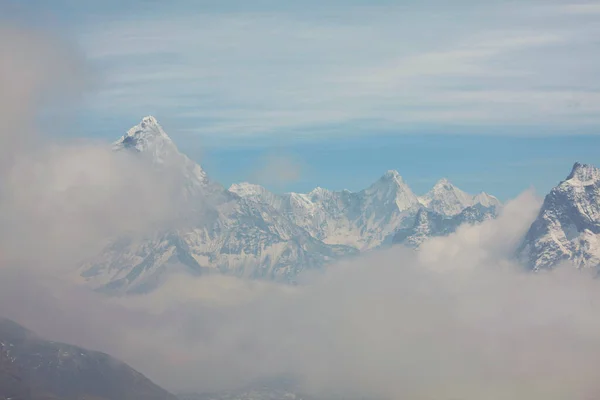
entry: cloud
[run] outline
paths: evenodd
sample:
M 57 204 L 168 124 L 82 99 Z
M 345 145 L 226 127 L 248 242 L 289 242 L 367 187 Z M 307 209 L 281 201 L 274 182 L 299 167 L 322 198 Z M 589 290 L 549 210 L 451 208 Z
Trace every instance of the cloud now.
M 363 134 L 384 128 L 398 133 L 434 126 L 506 126 L 516 133 L 515 126 L 553 128 L 565 133 L 597 123 L 600 109 L 597 93 L 600 88 L 595 72 L 600 64 L 593 38 L 598 35 L 594 14 L 558 12 L 563 7 L 579 11 L 594 7 L 590 4 L 574 5 L 530 0 L 514 4 L 498 1 L 483 4 L 469 1 L 455 2 L 451 7 L 437 0 L 408 6 L 366 5 L 308 7 L 302 11 L 274 7 L 272 12 L 242 6 L 207 12 L 187 5 L 185 15 L 151 8 L 128 19 L 102 23 L 86 25 L 79 39 L 92 61 L 103 68 L 104 84 L 92 101 L 92 110 L 113 115 L 135 115 L 151 112 L 172 116 L 180 129 L 206 136 L 226 146 L 234 136 L 240 142 L 258 137 L 304 136 L 317 141 L 326 126 L 329 135 L 354 129 Z
M 0 95 L 0 119 L 3 123 L 0 133 L 0 267 L 11 265 L 35 268 L 45 267 L 49 275 L 67 271 L 76 262 L 113 235 L 127 231 L 139 232 L 158 221 L 165 222 L 170 216 L 172 178 L 148 172 L 153 170 L 148 162 L 113 152 L 107 143 L 96 143 L 89 141 L 61 142 L 44 135 L 43 128 L 36 124 L 40 113 L 50 101 L 54 107 L 58 101 L 68 102 L 79 99 L 79 94 L 86 84 L 86 71 L 80 55 L 76 49 L 65 46 L 50 34 L 4 26 L 0 31 L 0 51 L 5 60 L 0 67 L 0 79 L 3 89 Z
M 4 24 L 0 29 L 0 50 L 3 60 L 0 64 L 0 86 L 2 90 L 0 97 L 0 110 L 2 121 L 0 136 L 0 172 L 13 161 L 15 153 L 22 150 L 27 146 L 36 146 L 37 135 L 34 123 L 38 108 L 59 81 L 62 89 L 55 92 L 54 103 L 76 95 L 79 91 L 84 81 L 85 70 L 80 56 L 51 35 L 45 36 L 39 33 Z

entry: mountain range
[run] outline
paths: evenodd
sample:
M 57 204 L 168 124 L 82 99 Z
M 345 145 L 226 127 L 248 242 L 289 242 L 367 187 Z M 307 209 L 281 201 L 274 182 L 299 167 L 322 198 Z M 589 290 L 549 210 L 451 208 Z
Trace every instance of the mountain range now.
M 495 216 L 501 205 L 498 199 L 486 193 L 470 195 L 457 188 L 444 178 L 423 196 L 415 195 L 397 171 L 389 171 L 367 188 L 359 192 L 335 191 L 319 188 L 307 193 L 274 194 L 261 186 L 249 183 L 234 184 L 228 189 L 211 180 L 202 167 L 181 153 L 154 117 L 144 118 L 113 144 L 114 150 L 149 159 L 156 169 L 174 172 L 178 181 L 181 204 L 186 204 L 189 214 L 173 227 L 148 233 L 142 237 L 123 236 L 115 239 L 98 256 L 86 261 L 79 273 L 95 289 L 109 293 L 137 293 L 149 291 L 158 286 L 174 271 L 184 271 L 193 275 L 220 273 L 255 279 L 264 279 L 293 283 L 302 271 L 321 268 L 330 262 L 388 245 L 405 242 L 416 247 L 425 237 L 448 234 L 462 223 L 476 223 Z

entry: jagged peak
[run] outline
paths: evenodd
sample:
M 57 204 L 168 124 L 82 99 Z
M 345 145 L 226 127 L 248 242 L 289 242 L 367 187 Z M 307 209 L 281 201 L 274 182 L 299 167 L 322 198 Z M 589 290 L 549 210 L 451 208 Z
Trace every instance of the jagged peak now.
M 380 178 L 383 180 L 389 180 L 393 179 L 396 180 L 403 181 L 403 179 L 399 172 L 395 170 L 389 170 L 385 172 L 385 174 Z
M 584 164 L 577 162 L 575 162 L 569 175 L 567 178 L 567 181 L 576 181 L 584 183 L 587 182 L 600 180 L 600 170 L 594 166 L 590 164 Z
M 154 116 L 150 115 L 143 117 L 141 123 L 140 123 L 142 126 L 147 125 L 159 125 L 157 120 Z
M 439 187 L 444 187 L 449 186 L 454 187 L 454 186 L 447 178 L 443 178 L 439 180 L 438 180 L 434 186 L 434 188 Z
M 115 150 L 124 149 L 132 149 L 141 152 L 153 152 L 157 158 L 162 158 L 168 153 L 174 154 L 178 152 L 175 144 L 163 129 L 154 116 L 146 116 L 136 125 L 131 128 L 120 138 L 112 144 Z
M 454 185 L 446 178 L 441 178 L 443 179 L 438 180 L 429 192 L 424 195 L 423 198 L 430 199 L 437 198 L 441 196 L 447 196 L 450 192 L 462 199 L 460 200 L 466 201 L 467 197 L 471 197 L 471 196 Z
M 409 190 L 408 186 L 399 173 L 395 170 L 389 170 L 369 187 L 364 191 L 370 192 L 379 190 L 383 189 L 387 190 L 390 188 L 395 187 L 396 189 Z
M 166 139 L 171 140 L 162 127 L 158 122 L 156 118 L 152 116 L 143 117 L 139 124 L 136 125 L 129 129 L 125 137 L 130 136 L 128 137 L 150 136 L 160 136 Z

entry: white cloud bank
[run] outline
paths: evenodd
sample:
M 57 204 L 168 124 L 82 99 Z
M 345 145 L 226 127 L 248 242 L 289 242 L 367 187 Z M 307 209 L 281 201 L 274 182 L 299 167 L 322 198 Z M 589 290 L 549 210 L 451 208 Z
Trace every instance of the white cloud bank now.
M 523 232 L 534 217 L 540 202 L 527 193 L 508 205 L 502 217 L 431 242 L 425 253 L 416 253 L 400 247 L 372 254 L 330 269 L 307 285 L 293 288 L 221 277 L 201 279 L 175 278 L 155 293 L 128 299 L 107 299 L 73 287 L 57 286 L 35 278 L 22 279 L 5 274 L 2 282 L 9 285 L 0 292 L 0 313 L 14 318 L 49 336 L 105 350 L 127 361 L 170 389 L 205 391 L 237 388 L 252 382 L 273 377 L 293 378 L 297 389 L 319 397 L 441 399 L 586 399 L 600 390 L 595 368 L 600 355 L 599 282 L 586 275 L 567 269 L 537 275 L 525 273 L 504 256 L 514 250 L 515 235 Z

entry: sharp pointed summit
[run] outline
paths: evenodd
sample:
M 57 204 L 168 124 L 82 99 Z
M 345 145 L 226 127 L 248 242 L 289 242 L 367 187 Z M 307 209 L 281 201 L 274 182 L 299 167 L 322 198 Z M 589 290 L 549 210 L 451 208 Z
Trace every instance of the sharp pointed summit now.
M 211 183 L 202 167 L 198 164 L 179 151 L 175 144 L 154 116 L 146 116 L 139 123 L 128 130 L 123 136 L 113 143 L 113 149 L 116 151 L 132 151 L 141 155 L 149 159 L 156 168 L 168 168 L 177 174 L 179 178 L 186 182 L 186 189 L 189 195 L 194 195 L 199 191 L 203 191 L 212 185 L 211 191 L 216 192 L 221 192 L 225 190 L 219 185 Z
M 398 171 L 394 170 L 389 170 L 383 175 L 382 179 L 391 179 L 393 178 L 398 179 L 402 179 L 402 178 Z
M 438 180 L 434 186 L 434 188 L 441 188 L 450 187 L 454 187 L 454 185 L 446 178 L 440 178 L 442 179 Z
M 406 183 L 398 172 L 394 170 L 388 170 L 381 178 L 366 189 L 361 192 L 365 195 L 365 206 L 369 207 L 375 204 L 385 205 L 390 204 L 394 204 L 398 211 L 404 211 L 418 205 L 417 197 Z
M 594 166 L 587 164 L 583 164 L 576 162 L 573 166 L 571 171 L 566 180 L 568 181 L 572 181 L 572 183 L 580 183 L 584 184 L 600 180 L 600 170 Z
M 115 150 L 128 149 L 145 153 L 153 153 L 157 161 L 164 161 L 164 157 L 171 153 L 177 153 L 177 148 L 171 139 L 166 133 L 156 119 L 152 116 L 147 116 L 142 119 L 140 123 L 131 128 L 118 140 L 113 144 Z

